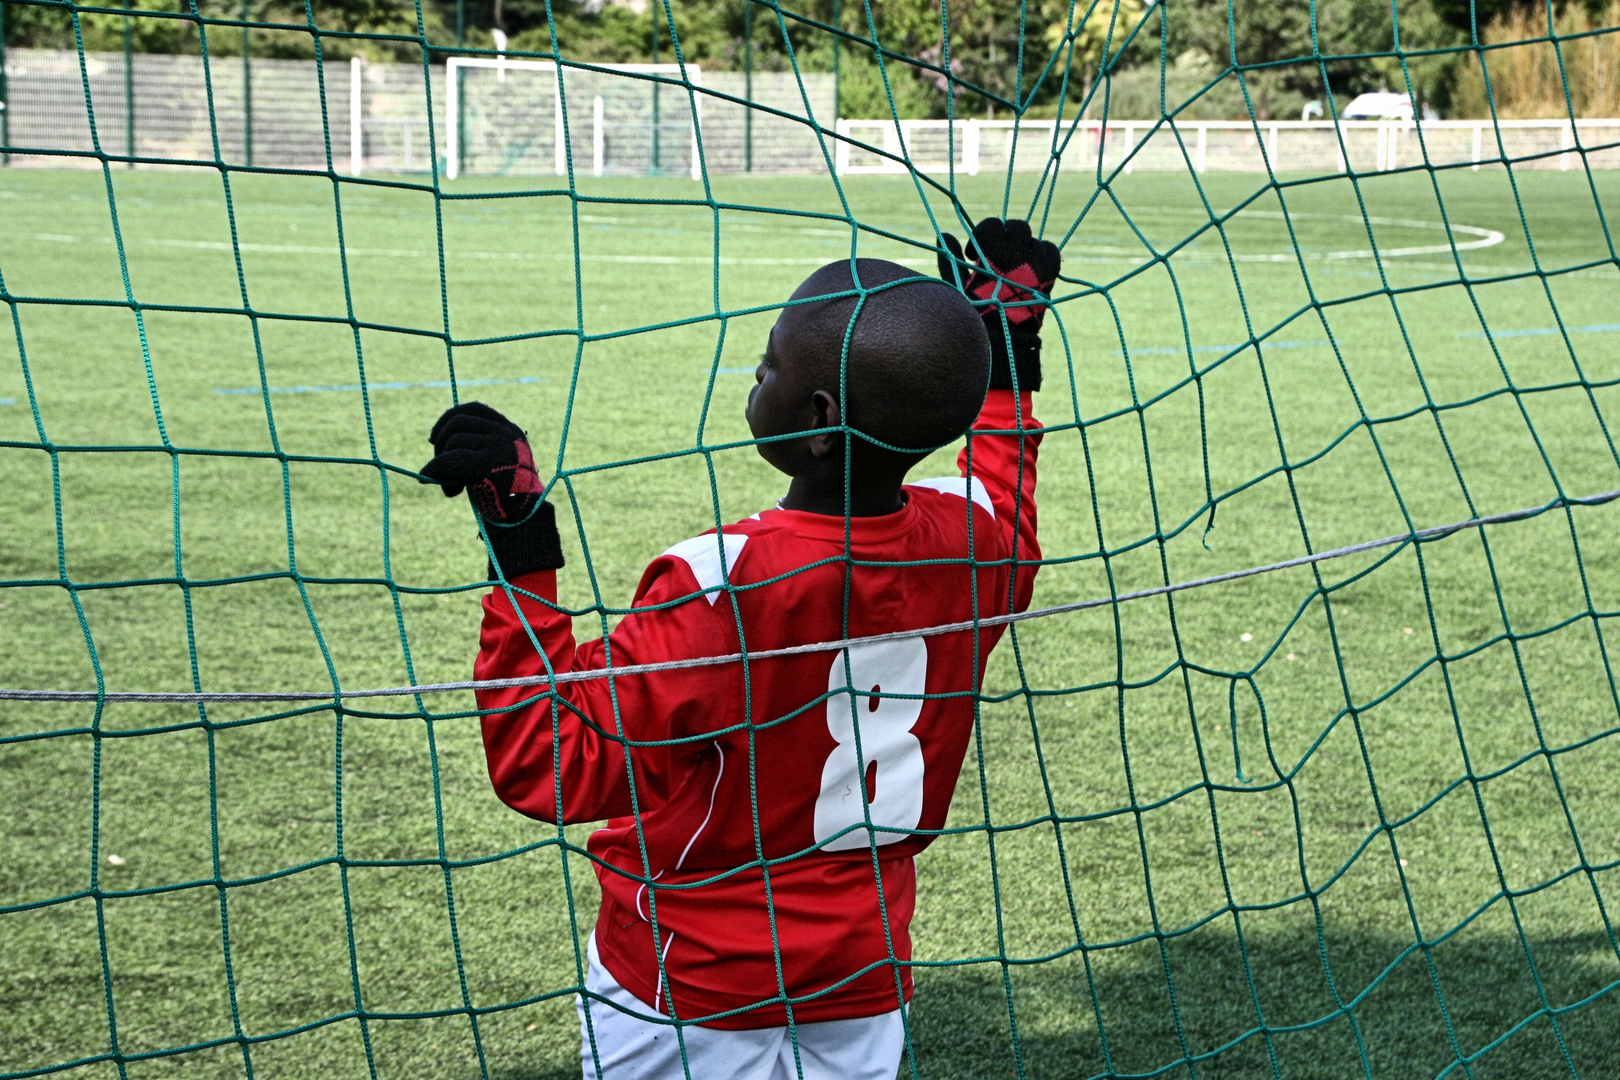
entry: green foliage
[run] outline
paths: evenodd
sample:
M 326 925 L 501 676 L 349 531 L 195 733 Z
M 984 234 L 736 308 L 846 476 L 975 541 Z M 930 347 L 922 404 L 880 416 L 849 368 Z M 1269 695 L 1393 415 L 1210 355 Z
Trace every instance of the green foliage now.
M 880 69 L 869 51 L 850 50 L 841 57 L 839 93 L 839 115 L 844 117 L 867 118 L 895 115 L 903 119 L 932 117 L 939 106 L 938 96 L 915 77 L 914 68 L 892 61 L 887 62 L 887 87 Z
M 511 38 L 511 49 L 547 53 L 558 51 L 568 59 L 601 63 L 646 63 L 652 60 L 652 35 L 656 22 L 659 42 L 659 63 L 674 63 L 676 58 L 668 15 L 660 5 L 649 4 L 649 11 L 640 14 L 623 5 L 604 5 L 595 11 L 567 0 L 553 4 L 555 39 L 539 5 L 534 5 L 538 17 Z M 732 22 L 740 22 L 740 3 L 722 4 L 673 4 L 674 29 L 684 61 L 708 68 L 729 68 L 741 32 L 733 33 Z M 493 48 L 489 33 L 481 30 L 468 38 L 482 48 Z
M 1294 63 L 1243 73 L 1238 96 L 1241 106 L 1247 89 L 1247 104 L 1238 115 L 1247 115 L 1250 106 L 1257 119 L 1297 118 L 1299 101 L 1319 98 L 1328 92 L 1354 94 L 1387 80 L 1376 59 L 1329 59 L 1390 50 L 1393 42 L 1388 3 L 1383 0 L 1321 0 L 1313 4 L 1279 4 L 1237 3 L 1229 6 L 1226 0 L 1193 0 L 1188 5 L 1168 8 L 1170 56 L 1194 49 L 1219 70 L 1292 59 Z
M 1179 120 L 1235 120 L 1249 117 L 1239 78 L 1233 74 L 1220 72 L 1200 53 L 1189 51 L 1180 63 L 1169 68 L 1161 75 L 1157 65 L 1140 65 L 1108 73 L 1097 87 L 1088 110 L 1089 117 L 1116 119 L 1154 119 L 1171 114 Z M 1272 97 L 1268 103 L 1284 116 L 1298 116 L 1304 97 L 1300 94 Z
M 130 27 L 132 48 L 139 52 L 198 55 L 203 39 L 199 22 L 189 18 L 140 17 L 142 12 L 169 12 L 204 19 L 241 20 L 243 4 L 229 0 L 132 0 L 133 17 L 82 11 L 77 17 L 84 48 L 88 51 L 122 51 L 126 24 Z M 414 6 L 404 0 L 323 0 L 312 5 L 316 28 L 356 33 L 417 36 Z M 317 50 L 304 6 L 296 0 L 250 0 L 246 10 L 248 21 L 285 24 L 289 30 L 252 30 L 250 48 L 254 56 L 308 60 Z M 73 15 L 59 8 L 12 4 L 7 22 L 8 44 L 26 47 L 68 49 L 74 48 Z M 322 38 L 323 57 L 338 60 L 359 54 L 375 60 L 420 60 L 420 49 L 408 42 Z M 212 26 L 205 30 L 210 55 L 233 56 L 241 54 L 241 31 L 236 27 Z M 447 29 L 435 7 L 425 6 L 428 40 L 445 45 L 453 41 L 453 30 Z
M 1433 9 L 1444 22 L 1461 31 L 1468 32 L 1472 30 L 1476 21 L 1482 27 L 1504 10 L 1513 6 L 1512 0 L 1430 0 Z
M 1620 37 L 1611 29 L 1620 25 L 1620 0 L 1610 0 L 1605 11 L 1571 4 L 1555 12 L 1550 23 L 1546 9 L 1508 9 L 1480 30 L 1482 44 L 1500 46 L 1481 55 L 1470 54 L 1461 63 L 1453 90 L 1453 106 L 1459 116 L 1486 118 L 1494 115 L 1507 119 L 1563 117 L 1567 116 L 1609 118 L 1620 114 Z M 1566 38 L 1555 49 L 1550 37 Z

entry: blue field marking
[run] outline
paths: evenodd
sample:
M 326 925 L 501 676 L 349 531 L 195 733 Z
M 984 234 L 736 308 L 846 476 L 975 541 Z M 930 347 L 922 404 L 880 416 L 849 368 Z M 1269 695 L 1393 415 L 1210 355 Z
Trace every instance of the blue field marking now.
M 1513 330 L 1494 330 L 1486 332 L 1473 332 L 1457 336 L 1468 339 L 1490 339 L 1558 335 L 1562 333 L 1603 333 L 1620 332 L 1620 324 L 1597 324 L 1585 326 L 1558 328 L 1532 328 Z
M 1228 353 L 1257 343 L 1267 349 L 1281 349 L 1329 346 L 1329 342 L 1325 340 L 1299 341 L 1262 341 L 1256 342 L 1192 346 L 1192 353 Z M 1185 346 L 1175 347 L 1153 347 L 1133 348 L 1129 350 L 1131 355 L 1184 355 L 1187 350 Z M 1125 350 L 1112 350 L 1111 355 L 1120 356 L 1125 354 Z
M 365 384 L 352 384 L 274 387 L 269 388 L 269 394 L 299 394 L 310 393 L 355 392 L 363 390 L 388 390 L 434 388 L 450 388 L 453 384 L 448 379 L 420 382 L 377 382 Z M 546 377 L 519 377 L 517 378 L 469 379 L 457 380 L 454 385 L 462 387 L 515 384 L 534 384 L 550 382 Z M 223 395 L 259 395 L 262 391 L 257 387 L 247 388 L 216 388 L 213 393 Z M 9 403 L 9 399 L 2 399 L 0 403 Z
M 721 367 L 717 369 L 717 374 L 754 374 L 757 370 L 757 366 L 751 367 Z
M 5 398 L 0 398 L 0 406 L 12 405 L 17 402 L 14 398 L 7 397 Z

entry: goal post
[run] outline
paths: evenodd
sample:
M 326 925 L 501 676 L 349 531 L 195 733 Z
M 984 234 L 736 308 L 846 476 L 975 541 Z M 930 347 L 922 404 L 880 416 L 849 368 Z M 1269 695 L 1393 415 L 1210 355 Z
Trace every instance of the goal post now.
M 557 62 L 479 57 L 452 57 L 446 63 L 446 177 L 453 180 L 469 170 L 464 145 L 464 108 L 469 96 L 463 86 L 463 71 L 486 69 L 495 70 L 502 83 L 511 72 L 531 72 L 552 78 L 554 87 L 559 80 Z M 566 175 L 571 141 L 590 149 L 594 174 L 601 175 L 606 122 L 599 98 L 586 93 L 585 100 L 590 101 L 592 131 L 588 142 L 577 137 L 570 141 L 563 93 L 552 90 L 551 122 L 553 149 L 553 169 L 556 175 Z M 622 64 L 574 68 L 569 66 L 582 82 L 592 75 L 613 74 L 654 77 L 637 81 L 648 82 L 655 94 L 665 78 L 677 79 L 676 89 L 700 89 L 702 74 L 700 66 L 672 64 Z M 690 137 L 690 175 L 693 180 L 701 180 L 701 94 L 693 93 L 688 126 Z

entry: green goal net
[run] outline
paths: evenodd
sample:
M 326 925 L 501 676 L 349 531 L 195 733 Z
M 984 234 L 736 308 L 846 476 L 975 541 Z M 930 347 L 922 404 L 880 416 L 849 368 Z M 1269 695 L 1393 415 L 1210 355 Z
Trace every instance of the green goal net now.
M 1033 606 L 992 656 L 949 826 L 921 857 L 905 1075 L 933 1077 L 1611 1077 L 1620 1074 L 1620 703 L 1607 639 L 1620 606 L 1619 266 L 1609 219 L 1620 198 L 1620 7 L 1183 0 L 900 0 L 463 6 L 0 0 L 0 700 L 0 1080 L 37 1076 L 578 1076 L 577 994 L 599 893 L 582 826 L 546 827 L 499 806 L 484 769 L 471 677 L 485 559 L 467 511 L 416 482 L 430 424 L 452 402 L 485 399 L 527 427 L 565 536 L 559 598 L 582 638 L 613 629 L 645 564 L 669 545 L 774 505 L 781 478 L 758 458 L 741 411 L 764 337 L 792 289 L 818 265 L 859 255 L 933 271 L 942 236 L 988 216 L 1024 217 L 1064 252 L 1045 332 L 1040 569 Z M 954 472 L 949 446 L 912 475 Z

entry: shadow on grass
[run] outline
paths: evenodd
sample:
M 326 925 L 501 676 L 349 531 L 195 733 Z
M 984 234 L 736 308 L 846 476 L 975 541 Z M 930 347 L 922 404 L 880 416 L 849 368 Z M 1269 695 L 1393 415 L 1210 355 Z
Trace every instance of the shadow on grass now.
M 1511 926 L 1470 927 L 1432 950 L 1433 965 L 1407 942 L 1371 933 L 1331 933 L 1322 946 L 1308 923 L 1287 932 L 1245 933 L 1248 972 L 1229 923 L 1170 941 L 1163 956 L 1154 941 L 1092 955 L 1091 974 L 1078 956 L 1011 970 L 1006 982 L 999 964 L 919 970 L 911 1017 L 919 1075 L 930 1078 L 1004 1078 L 1018 1076 L 1060 1078 L 1155 1074 L 1167 1077 L 1244 1078 L 1435 1077 L 1458 1060 L 1452 1039 L 1464 1055 L 1475 1055 L 1542 1008 L 1525 951 Z M 1548 1001 L 1557 1009 L 1600 995 L 1552 1021 L 1542 1014 L 1451 1076 L 1531 1078 L 1620 1077 L 1620 968 L 1608 935 L 1597 928 L 1591 932 L 1530 938 L 1530 951 Z M 1348 1012 L 1338 1010 L 1322 963 L 1325 954 L 1341 997 L 1356 1000 Z M 1272 1034 L 1259 1031 L 1262 1012 Z
M 1620 1075 L 1620 968 L 1611 937 L 1596 919 L 1563 932 L 1538 930 L 1537 916 L 1575 922 L 1581 912 L 1568 902 L 1538 913 L 1529 897 L 1521 904 L 1535 973 L 1505 905 L 1498 904 L 1425 954 L 1394 933 L 1338 916 L 1321 942 L 1310 919 L 1287 914 L 1245 918 L 1242 952 L 1229 918 L 1159 945 L 1150 941 L 1090 954 L 1025 966 L 981 965 L 919 969 L 910 1022 L 920 1076 L 932 1080 L 1160 1076 L 1188 1080 L 1426 1080 L 1446 1071 L 1459 1080 L 1613 1080 Z M 433 1077 L 479 1077 L 464 1019 L 443 1017 L 371 1024 L 376 1073 L 368 1071 L 357 1024 L 349 1020 L 254 1046 L 255 1075 Z M 58 1063 L 96 1052 L 106 1020 L 97 972 L 40 965 L 32 981 L 0 989 L 0 1050 L 32 1050 L 26 1060 L 0 1060 L 0 1072 Z M 576 1080 L 579 1072 L 571 1004 L 560 1000 L 547 1007 L 491 1014 L 482 1023 L 490 1075 L 497 1080 Z M 218 996 L 218 975 L 191 965 L 189 980 L 163 972 L 120 983 L 126 1008 L 121 1034 L 148 1031 L 131 1051 L 184 1041 L 203 1029 L 197 1004 Z M 131 1067 L 131 1076 L 243 1077 L 241 1054 L 231 1045 Z M 22 1002 L 44 998 L 61 1003 L 26 1025 L 16 1015 Z M 1543 994 L 1560 1016 L 1539 1015 Z M 1456 1046 L 1472 1062 L 1460 1069 Z

